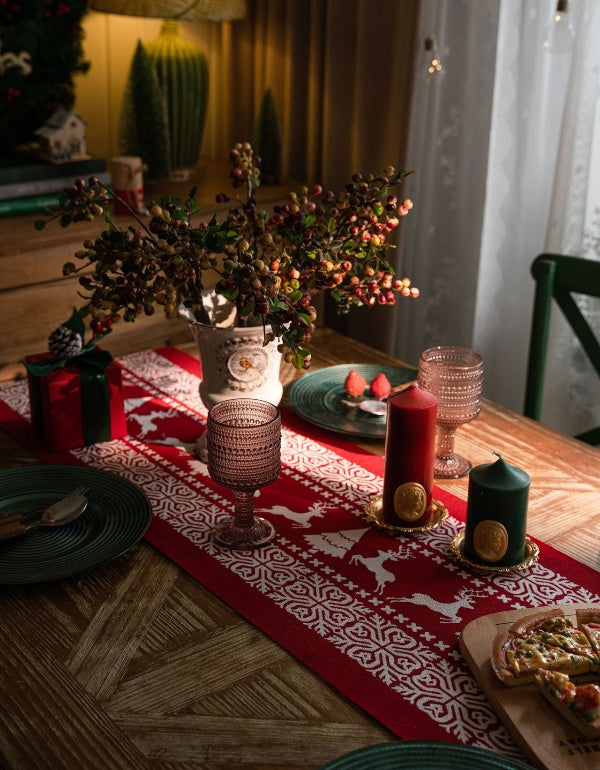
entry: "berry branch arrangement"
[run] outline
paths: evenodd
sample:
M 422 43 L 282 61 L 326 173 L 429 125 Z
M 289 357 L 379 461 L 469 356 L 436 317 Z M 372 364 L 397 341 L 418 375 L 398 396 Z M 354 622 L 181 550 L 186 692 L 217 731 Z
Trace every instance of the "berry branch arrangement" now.
M 63 268 L 64 276 L 79 274 L 82 319 L 90 316 L 96 334 L 118 322 L 133 322 L 141 315 L 151 316 L 160 307 L 169 318 L 179 314 L 191 322 L 211 323 L 206 306 L 206 274 L 214 274 L 214 292 L 236 306 L 236 326 L 263 325 L 265 344 L 278 338 L 285 360 L 298 369 L 309 369 L 311 357 L 308 345 L 316 329 L 317 312 L 312 301 L 319 292 L 329 292 L 339 313 L 347 313 L 354 307 L 394 306 L 397 297 L 418 298 L 419 292 L 408 278 L 397 279 L 389 257 L 394 246 L 388 237 L 414 205 L 409 198 L 401 200 L 394 190 L 411 171 L 390 166 L 379 175 L 354 173 L 351 182 L 336 194 L 317 185 L 289 193 L 285 202 L 268 212 L 257 206 L 256 191 L 260 184 L 260 160 L 249 143 L 237 143 L 230 153 L 232 187 L 237 197 L 221 192 L 216 201 L 225 206 L 223 217 L 214 216 L 208 221 L 193 221 L 200 212 L 194 187 L 185 201 L 168 195 L 151 206 L 149 220 L 130 209 L 136 224 L 121 228 L 112 221 L 107 205 L 117 196 L 95 178 L 79 179 L 63 193 L 59 207 L 34 224 L 39 230 L 55 219 L 64 227 L 102 217 L 106 226 L 94 240 L 89 239 Z

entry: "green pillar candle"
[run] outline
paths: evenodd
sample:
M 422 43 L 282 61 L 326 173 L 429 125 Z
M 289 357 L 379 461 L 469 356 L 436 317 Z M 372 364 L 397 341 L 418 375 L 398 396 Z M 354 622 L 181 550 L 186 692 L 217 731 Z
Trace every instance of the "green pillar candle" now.
M 472 469 L 469 476 L 469 484 L 465 534 L 463 549 L 464 556 L 473 562 L 488 566 L 507 567 L 519 565 L 525 558 L 526 527 L 528 496 L 530 484 L 530 476 L 524 471 L 510 465 L 498 454 L 498 460 L 493 463 L 480 465 Z

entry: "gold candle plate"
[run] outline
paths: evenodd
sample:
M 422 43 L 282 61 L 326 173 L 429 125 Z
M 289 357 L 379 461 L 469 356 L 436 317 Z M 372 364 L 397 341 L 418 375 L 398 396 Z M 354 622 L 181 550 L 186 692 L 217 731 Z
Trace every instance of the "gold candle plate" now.
M 388 524 L 384 519 L 383 514 L 383 495 L 377 495 L 369 500 L 365 506 L 364 511 L 370 523 L 380 529 L 392 534 L 406 534 L 410 535 L 428 532 L 438 527 L 448 516 L 448 512 L 443 503 L 437 500 L 432 500 L 433 516 L 432 520 L 426 525 L 419 527 L 406 527 Z
M 509 566 L 501 566 L 487 565 L 472 561 L 466 558 L 463 552 L 465 532 L 463 529 L 454 535 L 450 543 L 450 549 L 455 557 L 461 562 L 466 565 L 473 568 L 489 572 L 506 573 L 517 570 L 523 570 L 527 569 L 533 564 L 539 560 L 539 548 L 536 543 L 526 537 L 525 542 L 525 558 L 520 563 Z

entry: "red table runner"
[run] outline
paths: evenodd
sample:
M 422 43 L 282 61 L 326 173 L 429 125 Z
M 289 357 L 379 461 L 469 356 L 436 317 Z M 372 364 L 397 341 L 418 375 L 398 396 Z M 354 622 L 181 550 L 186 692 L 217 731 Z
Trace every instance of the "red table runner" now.
M 211 544 L 210 529 L 232 509 L 232 493 L 211 482 L 205 465 L 187 451 L 205 427 L 206 411 L 198 396 L 199 362 L 173 348 L 127 355 L 119 360 L 123 373 L 129 437 L 51 455 L 32 431 L 26 381 L 16 381 L 0 386 L 0 426 L 46 462 L 82 464 L 115 472 L 140 485 L 151 501 L 154 514 L 147 540 L 353 701 L 401 737 L 411 739 L 451 740 L 491 749 L 516 757 L 522 756 L 472 676 L 457 646 L 458 634 L 468 622 L 486 613 L 566 602 L 599 602 L 598 573 L 542 543 L 540 561 L 523 573 L 492 574 L 467 570 L 451 554 L 448 543 L 464 522 L 465 502 L 437 488 L 433 495 L 447 506 L 450 517 L 432 532 L 411 537 L 392 537 L 370 526 L 363 513 L 365 502 L 382 491 L 383 458 L 370 454 L 338 436 L 310 425 L 291 413 L 283 412 L 282 473 L 276 482 L 260 491 L 255 508 L 274 523 L 279 534 L 272 545 L 254 552 L 227 552 Z

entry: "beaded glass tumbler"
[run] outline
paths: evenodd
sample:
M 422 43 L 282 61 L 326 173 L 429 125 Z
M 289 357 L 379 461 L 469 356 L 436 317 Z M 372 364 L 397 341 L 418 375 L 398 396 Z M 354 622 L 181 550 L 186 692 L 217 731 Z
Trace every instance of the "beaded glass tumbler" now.
M 437 440 L 434 465 L 434 478 L 457 478 L 465 475 L 471 470 L 471 463 L 454 452 L 455 432 L 458 426 L 476 418 L 480 413 L 483 378 L 483 360 L 479 354 L 471 350 L 455 346 L 438 346 L 424 351 L 420 356 L 418 374 L 418 383 L 420 387 L 436 396 L 438 400 L 437 417 Z
M 233 490 L 235 499 L 234 514 L 216 526 L 212 533 L 214 542 L 225 548 L 248 550 L 266 545 L 274 539 L 276 532 L 274 526 L 266 520 L 254 515 L 254 494 L 257 489 L 273 482 L 279 476 L 281 464 L 281 420 L 279 410 L 272 404 L 257 399 L 241 398 L 222 401 L 211 408 L 208 415 L 207 436 L 208 471 L 212 479 L 219 484 Z

